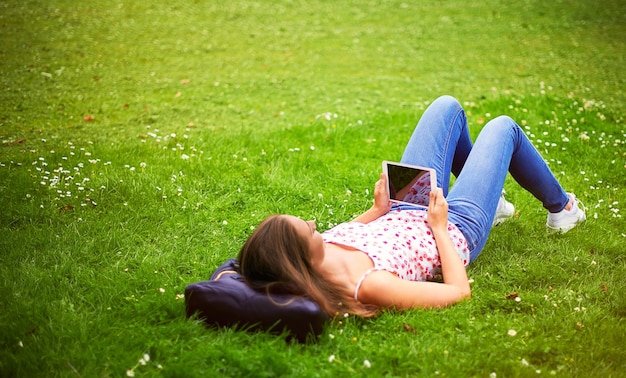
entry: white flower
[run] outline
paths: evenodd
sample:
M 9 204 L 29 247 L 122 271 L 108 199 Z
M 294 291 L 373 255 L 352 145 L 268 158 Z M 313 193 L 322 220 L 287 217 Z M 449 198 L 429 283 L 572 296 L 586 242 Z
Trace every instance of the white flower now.
M 517 332 L 516 330 L 512 329 L 510 329 L 507 333 L 508 335 L 512 337 L 516 336 Z
M 183 154 L 182 153 L 181 158 L 184 160 L 188 160 L 190 158 L 189 155 Z
M 130 369 L 126 371 L 126 375 L 129 377 L 134 377 L 134 373 L 133 369 Z
M 335 359 L 335 355 L 330 355 L 328 359 L 329 362 L 333 362 Z
M 371 365 L 370 361 L 366 359 L 367 360 L 364 360 L 363 364 L 366 368 L 370 368 L 371 366 Z
M 150 357 L 146 352 L 143 356 L 143 359 L 146 361 L 150 361 Z
M 524 358 L 523 360 L 522 358 L 521 363 L 523 366 L 529 366 L 528 360 L 527 362 Z

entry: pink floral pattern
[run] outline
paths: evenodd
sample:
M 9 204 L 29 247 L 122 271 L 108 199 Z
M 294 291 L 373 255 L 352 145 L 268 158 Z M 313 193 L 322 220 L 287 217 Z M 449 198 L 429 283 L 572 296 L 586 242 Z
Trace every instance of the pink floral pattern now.
M 367 254 L 373 262 L 375 269 L 388 271 L 405 280 L 418 281 L 434 280 L 441 272 L 441 264 L 434 237 L 427 220 L 427 211 L 416 209 L 414 210 L 394 210 L 372 222 L 365 224 L 354 222 L 340 224 L 322 234 L 325 242 L 338 244 L 357 249 Z M 457 251 L 465 266 L 469 264 L 469 250 L 467 242 L 460 230 L 454 224 L 448 223 L 448 232 Z
M 403 199 L 404 202 L 412 203 L 427 206 L 430 200 L 429 196 L 431 191 L 430 182 L 431 178 L 428 172 L 418 178 L 418 179 L 409 190 Z

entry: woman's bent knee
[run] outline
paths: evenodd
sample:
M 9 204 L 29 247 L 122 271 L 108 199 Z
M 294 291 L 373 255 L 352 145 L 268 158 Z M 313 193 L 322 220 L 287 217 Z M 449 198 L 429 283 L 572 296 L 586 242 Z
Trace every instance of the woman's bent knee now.
M 501 115 L 489 121 L 481 131 L 482 134 L 483 132 L 490 133 L 507 133 L 511 131 L 518 131 L 515 129 L 519 129 L 519 127 L 515 121 L 510 117 L 505 115 Z
M 433 104 L 437 104 L 439 106 L 453 107 L 456 109 L 460 109 L 461 105 L 459 101 L 455 98 L 449 95 L 443 95 L 439 97 L 434 101 L 433 100 Z
M 487 125 L 493 125 L 497 127 L 506 127 L 517 126 L 516 122 L 509 116 L 505 115 L 501 115 L 496 117 L 489 121 Z

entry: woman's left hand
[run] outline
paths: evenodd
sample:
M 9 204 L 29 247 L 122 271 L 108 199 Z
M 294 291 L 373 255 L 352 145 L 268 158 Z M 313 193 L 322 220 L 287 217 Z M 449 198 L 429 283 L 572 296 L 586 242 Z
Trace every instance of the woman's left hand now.
M 376 182 L 374 190 L 374 205 L 365 212 L 352 221 L 366 224 L 384 215 L 390 211 L 392 204 L 390 200 L 390 196 L 387 183 L 387 176 L 383 173 L 381 173 L 380 179 Z
M 382 215 L 390 211 L 392 204 L 390 200 L 390 196 L 387 183 L 387 176 L 383 173 L 380 174 L 380 179 L 376 182 L 374 190 L 374 206 Z

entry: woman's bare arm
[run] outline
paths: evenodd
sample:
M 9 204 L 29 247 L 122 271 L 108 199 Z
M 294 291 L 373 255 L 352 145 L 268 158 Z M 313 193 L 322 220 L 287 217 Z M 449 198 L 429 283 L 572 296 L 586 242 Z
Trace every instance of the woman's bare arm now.
M 389 308 L 401 310 L 416 308 L 442 308 L 459 302 L 469 297 L 471 292 L 462 290 L 453 285 L 444 283 L 413 281 L 404 280 L 396 276 L 389 272 L 380 270 L 370 273 L 364 281 L 359 291 L 358 298 L 362 303 L 372 304 L 384 308 Z
M 456 287 L 461 293 L 464 298 L 471 296 L 471 291 L 465 267 L 455 248 L 453 243 L 448 233 L 448 205 L 443 195 L 442 189 L 438 188 L 430 194 L 430 201 L 428 211 L 428 222 L 434 235 L 441 263 L 444 283 Z

